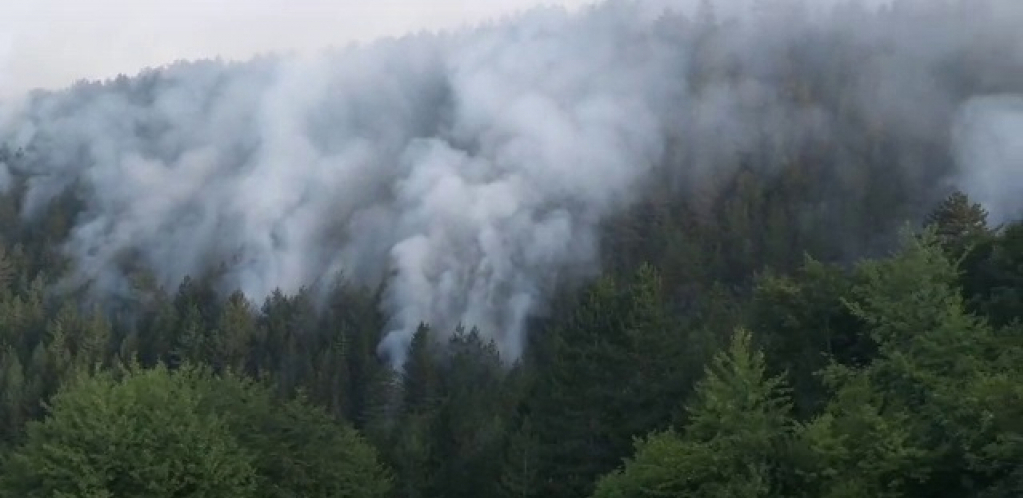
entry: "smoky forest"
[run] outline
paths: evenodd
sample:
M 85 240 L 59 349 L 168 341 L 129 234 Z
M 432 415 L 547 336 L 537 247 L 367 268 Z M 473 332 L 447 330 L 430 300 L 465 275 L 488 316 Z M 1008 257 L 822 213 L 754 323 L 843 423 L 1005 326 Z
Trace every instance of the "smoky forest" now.
M 609 0 L 574 11 L 546 6 L 471 28 L 383 39 L 310 54 L 271 54 L 246 61 L 190 60 L 0 101 L 0 497 L 699 498 L 1023 497 L 1023 3 L 1012 0 L 643 0 Z

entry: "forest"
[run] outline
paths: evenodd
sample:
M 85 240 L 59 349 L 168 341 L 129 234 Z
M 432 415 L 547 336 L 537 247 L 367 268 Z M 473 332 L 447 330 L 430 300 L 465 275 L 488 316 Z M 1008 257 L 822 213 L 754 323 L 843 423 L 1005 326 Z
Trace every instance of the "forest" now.
M 387 281 L 371 286 L 355 278 L 256 296 L 224 287 L 225 260 L 167 286 L 145 258 L 127 251 L 116 261 L 131 289 L 102 296 L 72 277 L 84 262 L 68 245 L 97 202 L 94 187 L 80 177 L 44 204 L 31 194 L 40 181 L 33 172 L 54 140 L 0 147 L 0 162 L 7 170 L 0 210 L 0 497 L 223 497 L 493 498 L 1023 497 L 1023 219 L 999 205 L 997 217 L 949 179 L 969 176 L 970 164 L 960 165 L 948 132 L 906 125 L 905 116 L 849 103 L 861 82 L 849 74 L 891 56 L 892 47 L 821 32 L 815 45 L 793 40 L 778 51 L 780 70 L 767 72 L 727 51 L 729 25 L 707 14 L 674 27 L 690 30 L 693 59 L 685 80 L 695 93 L 753 78 L 774 89 L 787 107 L 824 109 L 838 132 L 809 139 L 772 139 L 768 129 L 740 154 L 711 156 L 714 180 L 680 186 L 676 173 L 701 158 L 685 145 L 683 132 L 674 137 L 637 202 L 599 221 L 599 274 L 559 282 L 541 311 L 530 316 L 521 355 L 503 355 L 495 333 L 470 322 L 443 328 L 423 317 L 398 367 L 379 351 L 389 327 Z M 958 103 L 976 95 L 1023 94 L 1023 58 L 996 59 L 989 50 L 961 50 L 924 67 Z M 159 74 L 80 84 L 67 95 L 106 93 L 146 96 Z M 1013 39 L 992 37 L 985 42 L 1000 51 Z M 924 111 L 946 126 L 953 112 Z M 1018 163 L 1002 183 L 1023 182 Z M 828 58 L 814 51 L 827 41 Z M 877 18 L 905 14 L 879 10 Z

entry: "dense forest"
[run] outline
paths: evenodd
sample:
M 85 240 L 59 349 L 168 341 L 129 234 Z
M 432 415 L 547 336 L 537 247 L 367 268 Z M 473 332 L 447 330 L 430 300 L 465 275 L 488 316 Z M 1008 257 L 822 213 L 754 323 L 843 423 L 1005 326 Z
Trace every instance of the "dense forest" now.
M 910 127 L 901 113 L 883 113 L 848 101 L 865 83 L 851 72 L 887 60 L 894 48 L 832 33 L 816 33 L 813 44 L 797 38 L 771 50 L 786 63 L 769 72 L 728 50 L 728 27 L 706 9 L 698 17 L 661 24 L 686 32 L 693 50 L 686 85 L 702 93 L 749 78 L 776 89 L 787 107 L 826 110 L 837 132 L 814 137 L 772 136 L 768 128 L 739 154 L 701 155 L 686 145 L 683 125 L 636 202 L 599 222 L 599 275 L 559 281 L 542 310 L 529 317 L 522 354 L 503 355 L 495 333 L 470 322 L 443 329 L 423 318 L 398 366 L 378 349 L 390 325 L 386 287 L 343 277 L 297 291 L 254 296 L 224 288 L 225 261 L 208 261 L 207 270 L 166 286 L 145 258 L 127 251 L 116 261 L 131 287 L 103 295 L 72 277 L 84 262 L 68 243 L 95 206 L 95 187 L 79 177 L 44 204 L 31 194 L 52 139 L 0 148 L 6 174 L 0 208 L 0 496 L 163 497 L 597 498 L 682 497 L 1023 497 L 1023 223 L 998 205 L 998 219 L 949 180 L 970 176 L 947 131 L 953 112 L 920 110 L 939 122 Z M 996 59 L 989 51 L 959 51 L 921 65 L 953 99 L 1023 92 L 1023 58 Z M 106 92 L 144 95 L 159 71 L 144 76 L 78 85 L 69 95 Z M 710 161 L 713 179 L 698 183 L 677 178 L 689 163 Z M 913 15 L 895 9 L 857 15 L 905 21 Z M 986 42 L 997 51 L 1008 45 L 993 34 Z M 1002 183 L 1023 182 L 1017 166 Z M 893 95 L 916 103 L 918 94 Z

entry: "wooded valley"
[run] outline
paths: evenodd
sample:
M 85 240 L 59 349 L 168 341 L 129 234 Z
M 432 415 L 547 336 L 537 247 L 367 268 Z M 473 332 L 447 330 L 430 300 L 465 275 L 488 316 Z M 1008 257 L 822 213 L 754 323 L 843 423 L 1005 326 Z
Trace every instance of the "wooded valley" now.
M 94 197 L 80 179 L 40 209 L 28 214 L 31 162 L 45 156 L 45 141 L 0 152 L 11 176 L 0 202 L 0 495 L 21 498 L 62 496 L 101 497 L 617 498 L 662 497 L 1023 497 L 1023 222 L 1001 210 L 997 220 L 951 180 L 971 171 L 958 163 L 947 132 L 921 132 L 894 114 L 874 114 L 851 102 L 852 70 L 888 56 L 884 45 L 861 46 L 822 34 L 818 42 L 785 46 L 785 68 L 766 73 L 715 50 L 728 27 L 706 18 L 693 26 L 691 86 L 696 93 L 749 78 L 768 82 L 787 106 L 827 110 L 835 132 L 810 139 L 778 139 L 767 132 L 742 154 L 714 156 L 707 181 L 685 181 L 672 173 L 698 161 L 679 130 L 639 202 L 600 223 L 600 275 L 564 280 L 526 326 L 527 343 L 520 358 L 503 358 L 488 332 L 469 322 L 453 331 L 421 324 L 399 369 L 377 353 L 389 320 L 383 304 L 387 283 L 371 287 L 342 276 L 328 287 L 262 296 L 223 292 L 223 261 L 172 286 L 163 285 L 137 256 L 127 252 L 117 264 L 130 279 L 130 290 L 101 296 L 69 277 L 80 262 L 68 254 L 67 241 Z M 927 67 L 956 98 L 1023 92 L 1023 61 L 979 53 L 960 53 Z M 68 92 L 108 91 L 145 96 L 147 78 L 78 85 Z M 1002 182 L 1023 182 L 1017 166 Z M 816 50 L 825 42 L 835 43 L 823 59 Z

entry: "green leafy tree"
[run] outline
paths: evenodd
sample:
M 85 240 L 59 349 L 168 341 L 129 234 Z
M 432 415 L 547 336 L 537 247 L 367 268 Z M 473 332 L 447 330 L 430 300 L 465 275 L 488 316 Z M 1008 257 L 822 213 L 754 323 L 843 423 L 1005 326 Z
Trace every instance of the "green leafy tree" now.
M 221 417 L 201 409 L 201 396 L 187 376 L 172 375 L 164 368 L 136 372 L 119 382 L 108 374 L 79 379 L 66 385 L 52 400 L 50 415 L 44 420 L 29 423 L 25 442 L 4 459 L 0 490 L 4 496 L 33 497 L 69 496 L 92 497 L 189 497 L 254 496 L 256 480 L 251 456 L 238 443 Z
M 349 496 L 371 498 L 381 498 L 389 495 L 392 485 L 390 472 L 379 460 L 376 451 L 349 425 L 338 421 L 320 407 L 311 406 L 303 397 L 281 401 L 274 398 L 272 390 L 263 385 L 234 376 L 212 377 L 191 372 L 202 395 L 202 409 L 220 415 L 240 446 L 251 456 L 249 461 L 255 475 L 256 491 L 252 496 L 263 498 L 307 497 L 320 498 Z
M 911 431 L 912 414 L 885 408 L 884 398 L 862 377 L 857 377 L 842 386 L 822 413 L 812 421 L 800 427 L 792 451 L 791 467 L 793 495 L 809 498 L 852 498 L 868 496 L 880 498 L 894 498 L 906 496 L 906 484 L 926 477 L 926 450 L 918 445 Z
M 391 475 L 378 459 L 375 450 L 350 427 L 301 399 L 278 401 L 268 387 L 231 375 L 216 377 L 187 365 L 173 372 L 162 366 L 147 371 L 130 364 L 122 371 L 75 377 L 54 397 L 50 413 L 44 420 L 29 423 L 25 442 L 4 459 L 0 486 L 3 496 L 179 497 L 226 496 L 269 498 L 303 496 L 312 498 L 350 496 L 373 498 L 390 496 Z
M 889 411 L 913 415 L 903 420 L 915 443 L 927 451 L 920 473 L 929 469 L 928 479 L 918 479 L 918 488 L 908 488 L 913 495 L 941 493 L 964 495 L 973 494 L 1018 472 L 1018 461 L 1023 460 L 1023 437 L 1018 424 L 1012 422 L 1019 413 L 1018 382 L 1023 379 L 1023 370 L 1020 366 L 1019 339 L 1010 334 L 1000 337 L 984 319 L 968 313 L 958 285 L 958 272 L 953 262 L 948 259 L 933 232 L 905 239 L 904 248 L 892 258 L 862 264 L 858 270 L 864 276 L 848 301 L 851 310 L 866 323 L 879 348 L 879 357 L 859 374 L 867 377 L 873 389 L 883 396 Z

